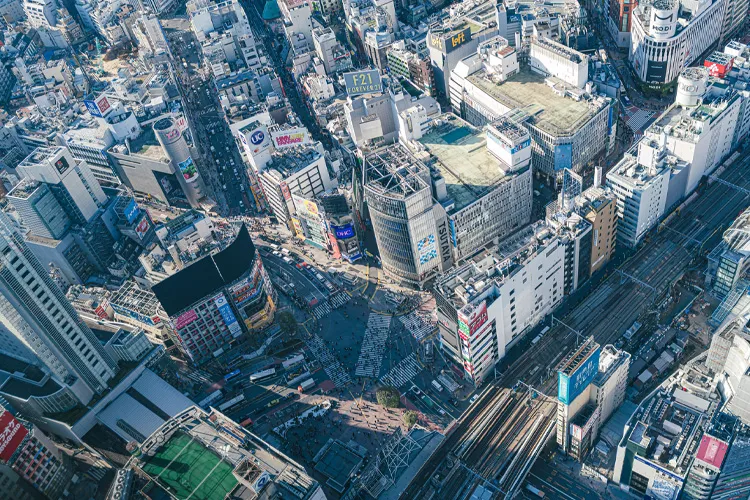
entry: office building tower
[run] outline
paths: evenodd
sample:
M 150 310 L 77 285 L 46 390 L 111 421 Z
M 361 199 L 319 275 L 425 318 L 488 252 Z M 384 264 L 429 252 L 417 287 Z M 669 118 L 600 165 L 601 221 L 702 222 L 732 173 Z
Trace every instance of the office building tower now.
M 106 203 L 107 198 L 98 182 L 94 176 L 86 161 L 76 159 L 66 147 L 38 147 L 16 168 L 21 177 L 45 183 L 49 187 L 68 216 L 74 223 L 83 224 L 89 222 Z
M 23 341 L 50 370 L 57 378 L 69 384 L 79 399 L 84 403 L 91 399 L 92 394 L 104 392 L 117 369 L 116 363 L 106 353 L 95 335 L 83 322 L 60 289 L 51 278 L 48 271 L 33 254 L 26 244 L 22 236 L 7 215 L 0 213 L 0 321 L 10 333 Z
M 452 362 L 468 381 L 477 386 L 491 376 L 496 363 L 534 327 L 562 301 L 565 270 L 565 247 L 558 236 L 540 225 L 520 232 L 498 245 L 478 253 L 437 278 L 433 292 L 436 297 L 440 345 L 446 358 Z
M 29 179 L 22 179 L 6 197 L 18 213 L 24 226 L 34 235 L 54 239 L 61 239 L 70 228 L 71 222 L 62 206 L 57 200 L 47 184 Z
M 197 166 L 191 156 L 187 143 L 174 119 L 168 117 L 159 120 L 152 126 L 157 139 L 173 165 L 175 172 L 179 172 L 177 178 L 190 205 L 195 208 L 200 207 L 199 201 L 203 196 L 203 184 L 198 171 Z

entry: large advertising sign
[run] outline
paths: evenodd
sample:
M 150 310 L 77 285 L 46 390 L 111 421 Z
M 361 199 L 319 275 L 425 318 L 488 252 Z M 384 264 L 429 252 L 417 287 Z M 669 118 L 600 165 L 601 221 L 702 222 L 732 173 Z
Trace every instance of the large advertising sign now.
M 157 316 L 150 317 L 124 307 L 118 304 L 111 304 L 111 306 L 116 313 L 122 316 L 125 316 L 130 318 L 141 323 L 151 326 L 156 326 L 156 324 L 160 323 L 160 318 Z
M 663 83 L 666 78 L 667 66 L 667 61 L 650 61 L 650 59 L 647 63 L 646 82 L 651 83 Z
M 101 96 L 100 98 L 96 100 L 96 105 L 102 116 L 106 115 L 108 110 L 112 107 L 111 106 L 106 96 Z
M 437 250 L 436 240 L 434 234 L 430 234 L 430 235 L 418 241 L 417 244 L 420 265 L 424 265 L 428 263 L 434 259 L 438 257 Z
M 189 183 L 195 182 L 198 177 L 198 173 L 197 168 L 193 161 L 190 155 L 185 161 L 178 163 L 179 169 L 182 174 L 185 181 Z
M 136 234 L 138 235 L 139 239 L 143 240 L 148 232 L 149 230 L 149 221 L 147 216 L 144 213 L 141 219 L 135 229 Z
M 463 339 L 468 341 L 481 327 L 487 323 L 488 317 L 486 303 L 482 302 L 479 306 L 475 308 L 469 316 L 459 313 L 458 319 L 459 321 L 459 331 Z
M 335 225 L 331 225 L 331 229 L 333 230 L 334 234 L 337 239 L 347 239 L 351 238 L 355 236 L 355 231 L 353 225 L 350 223 L 341 226 Z
M 263 282 L 262 266 L 261 261 L 257 260 L 255 264 L 251 275 L 230 288 L 230 293 L 232 300 L 237 308 L 241 311 L 243 305 L 255 299 L 260 293 L 262 288 Z
M 598 348 L 590 354 L 587 360 L 580 365 L 576 371 L 569 375 L 559 372 L 558 383 L 558 400 L 567 405 L 574 401 L 592 381 L 598 371 L 600 352 L 600 348 Z
M 102 117 L 102 114 L 97 106 L 95 101 L 91 100 L 83 100 L 84 104 L 91 115 L 95 117 Z
M 124 214 L 128 224 L 132 224 L 140 212 L 140 210 L 135 200 L 131 199 L 124 211 Z
M 267 148 L 270 143 L 270 136 L 265 125 L 261 125 L 255 128 L 240 129 L 239 136 L 244 148 L 249 155 L 254 155 Z
M 292 195 L 293 202 L 298 213 L 306 218 L 310 218 L 319 219 L 319 211 L 318 207 L 316 203 L 296 195 Z
M 239 336 L 241 332 L 239 324 L 226 299 L 222 293 L 213 298 L 216 307 L 220 313 L 225 324 L 228 328 L 230 332 L 235 338 Z
M 446 54 L 450 53 L 461 46 L 471 41 L 471 30 L 469 26 L 462 31 L 451 36 L 446 36 L 442 33 L 430 33 L 428 40 L 429 46 L 433 48 L 441 51 Z
M 286 182 L 281 182 L 279 185 L 280 188 L 284 197 L 285 201 L 290 201 L 292 197 L 290 191 Z
M 197 313 L 192 309 L 182 314 L 175 319 L 174 324 L 175 329 L 179 330 L 188 325 L 194 321 L 198 319 Z
M 29 432 L 11 413 L 3 408 L 0 408 L 0 442 L 0 462 L 8 462 L 21 444 Z
M 709 72 L 709 75 L 713 77 L 724 78 L 728 72 L 732 69 L 733 59 L 729 59 L 728 64 L 723 64 L 718 62 L 714 62 L 707 59 L 704 62 L 704 67 L 708 68 Z
M 271 133 L 271 138 L 276 149 L 282 149 L 298 145 L 305 144 L 309 141 L 308 132 L 305 128 L 295 128 Z
M 351 97 L 363 94 L 374 93 L 382 93 L 382 83 L 379 70 L 368 70 L 344 73 L 345 86 L 347 94 Z

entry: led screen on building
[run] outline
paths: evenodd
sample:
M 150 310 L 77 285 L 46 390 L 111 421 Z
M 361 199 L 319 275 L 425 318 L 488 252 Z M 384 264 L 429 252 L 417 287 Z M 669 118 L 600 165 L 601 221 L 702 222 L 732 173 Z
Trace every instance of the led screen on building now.
M 560 372 L 558 382 L 558 399 L 565 404 L 569 404 L 576 399 L 591 382 L 598 372 L 600 349 L 598 346 L 589 356 L 572 374 L 568 375 Z

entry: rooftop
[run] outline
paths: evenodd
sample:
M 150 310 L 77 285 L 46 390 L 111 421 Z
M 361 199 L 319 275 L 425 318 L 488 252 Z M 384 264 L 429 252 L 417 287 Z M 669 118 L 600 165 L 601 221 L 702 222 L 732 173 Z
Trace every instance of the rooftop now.
M 146 157 L 156 161 L 168 161 L 169 159 L 166 153 L 159 143 L 155 136 L 153 129 L 147 126 L 136 139 L 127 141 L 129 148 L 123 144 L 115 144 L 111 149 L 114 153 L 139 155 Z
M 142 444 L 140 457 L 132 459 L 138 462 L 139 469 L 177 500 L 211 500 L 219 498 L 262 499 L 307 499 L 320 492 L 318 483 L 307 475 L 303 467 L 220 413 L 213 411 L 209 414 L 194 406 L 184 411 L 158 429 Z
M 286 178 L 308 167 L 318 160 L 322 157 L 321 153 L 312 144 L 286 147 L 282 151 L 273 151 L 272 162 L 268 166 L 269 170 L 273 169 L 277 171 L 285 178 Z
M 505 280 L 514 275 L 541 252 L 551 245 L 557 245 L 558 241 L 554 233 L 542 224 L 536 224 L 519 231 L 512 236 L 502 241 L 500 245 L 491 245 L 477 252 L 471 257 L 460 262 L 450 271 L 438 277 L 434 289 L 459 309 L 470 303 L 490 286 L 502 284 Z
M 453 115 L 445 115 L 441 125 L 435 127 L 419 141 L 436 160 L 432 165 L 436 168 L 445 180 L 448 196 L 456 204 L 452 211 L 459 211 L 486 195 L 505 179 L 505 175 L 498 165 L 498 160 L 488 153 L 486 132 L 477 129 Z
M 684 478 L 705 434 L 713 428 L 712 423 L 715 419 L 720 398 L 717 393 L 711 392 L 705 397 L 692 392 L 689 384 L 682 380 L 687 377 L 694 376 L 693 371 L 701 369 L 702 360 L 694 366 L 689 364 L 683 370 L 680 376 L 669 379 L 648 399 L 643 401 L 631 418 L 631 431 L 623 436 L 624 442 L 630 442 L 635 453 L 641 457 Z
M 365 161 L 365 181 L 367 189 L 377 192 L 382 195 L 386 195 L 401 199 L 430 188 L 429 181 L 429 171 L 425 164 L 413 156 L 402 144 L 398 143 L 376 151 L 366 156 Z
M 527 122 L 548 133 L 555 135 L 570 134 L 579 128 L 594 116 L 607 102 L 601 98 L 576 100 L 556 94 L 554 90 L 545 82 L 546 78 L 530 70 L 528 66 L 522 64 L 520 72 L 512 76 L 500 84 L 494 83 L 483 69 L 469 76 L 468 80 L 477 87 L 511 109 L 521 109 L 529 115 Z
M 25 178 L 24 178 L 6 195 L 11 198 L 26 199 L 30 198 L 33 193 L 40 187 L 41 182 Z
M 255 247 L 245 226 L 243 223 L 235 240 L 222 250 L 214 254 L 201 258 L 182 270 L 153 286 L 152 289 L 167 314 L 171 316 L 178 313 L 189 306 L 197 302 L 216 290 L 235 281 L 252 268 L 256 258 Z

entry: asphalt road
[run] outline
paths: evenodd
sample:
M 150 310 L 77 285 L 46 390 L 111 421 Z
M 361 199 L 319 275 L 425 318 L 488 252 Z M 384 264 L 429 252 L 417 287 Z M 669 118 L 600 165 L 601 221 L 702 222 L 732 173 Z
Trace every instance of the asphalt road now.
M 165 23 L 165 30 L 174 58 L 174 68 L 177 84 L 181 94 L 191 128 L 194 134 L 194 149 L 198 152 L 200 161 L 196 161 L 204 181 L 221 210 L 226 215 L 234 215 L 246 213 L 254 208 L 245 166 L 218 99 L 218 94 L 212 77 L 208 77 L 205 69 L 201 68 L 200 47 L 186 19 L 173 19 Z
M 656 299 L 682 276 L 695 256 L 708 252 L 718 241 L 722 232 L 748 204 L 749 196 L 742 191 L 721 183 L 715 182 L 705 188 L 700 196 L 665 225 L 669 228 L 649 235 L 641 248 L 620 267 L 630 278 L 614 273 L 562 320 L 567 326 L 559 324 L 552 328 L 537 345 L 528 347 L 509 367 L 494 386 L 509 387 L 519 380 L 529 379 L 536 367 L 553 368 L 563 354 L 569 352 L 576 343 L 575 329 L 585 336 L 592 335 L 602 345 L 615 342 L 634 321 L 656 303 Z M 401 498 L 415 498 L 446 457 L 470 433 L 484 413 L 484 406 L 496 404 L 496 397 L 482 398 L 467 414 L 415 476 Z M 746 156 L 722 173 L 721 178 L 746 189 L 750 188 L 750 156 Z M 550 369 L 548 379 L 540 381 L 536 375 L 529 382 L 542 385 L 541 390 L 555 397 L 556 378 Z

